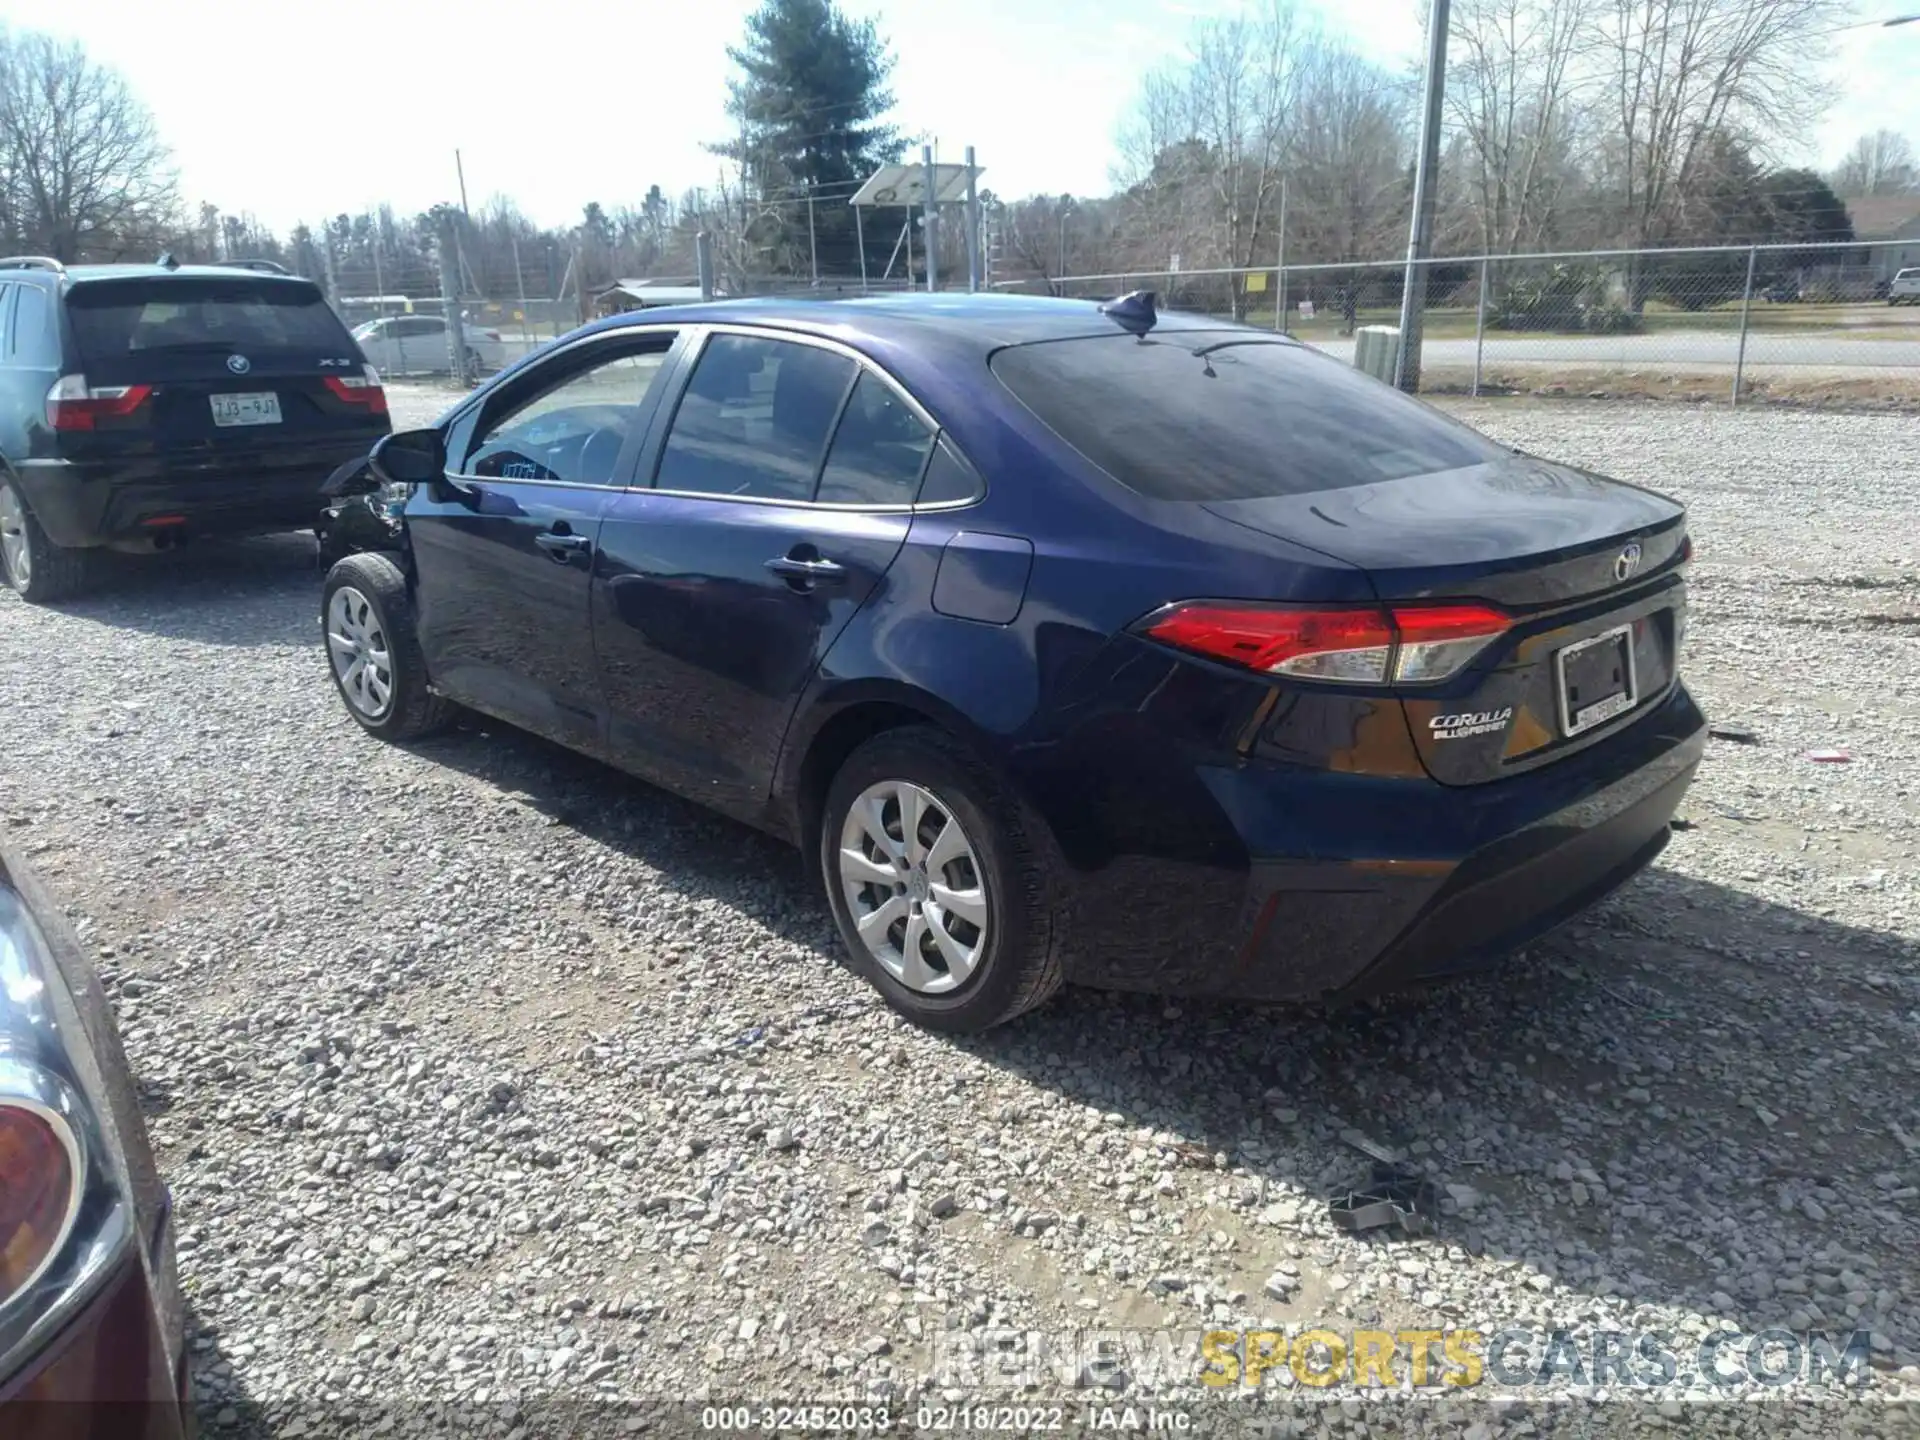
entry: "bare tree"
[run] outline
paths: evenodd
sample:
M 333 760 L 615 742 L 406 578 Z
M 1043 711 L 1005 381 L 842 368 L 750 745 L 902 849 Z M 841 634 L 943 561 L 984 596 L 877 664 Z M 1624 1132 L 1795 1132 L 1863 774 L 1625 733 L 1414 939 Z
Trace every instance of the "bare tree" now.
M 1883 128 L 1857 139 L 1829 179 L 1837 194 L 1847 198 L 1920 192 L 1920 168 L 1912 145 L 1904 135 Z
M 1411 198 L 1408 172 L 1411 94 L 1406 84 L 1344 47 L 1316 41 L 1303 58 L 1296 110 L 1284 160 L 1289 187 L 1288 248 L 1304 261 L 1341 261 L 1376 258 L 1404 243 Z
M 1473 242 L 1486 254 L 1541 248 L 1550 238 L 1562 195 L 1576 182 L 1577 69 L 1592 0 L 1456 0 L 1452 13 L 1446 103 L 1461 145 L 1454 153 L 1466 172 L 1456 178 L 1456 189 L 1466 194 L 1474 227 Z
M 1266 0 L 1261 8 L 1229 18 L 1201 20 L 1185 59 L 1149 78 L 1123 143 L 1139 200 L 1177 223 L 1170 239 L 1181 245 L 1190 266 L 1242 267 L 1265 258 L 1257 247 L 1277 208 L 1282 171 L 1305 59 L 1317 40 L 1290 0 Z M 1191 202 L 1202 193 L 1209 203 L 1198 213 Z M 1232 302 L 1236 315 L 1242 302 L 1236 288 Z
M 91 61 L 80 46 L 29 32 L 0 35 L 0 227 L 11 243 L 65 260 L 116 258 L 170 230 L 175 208 L 174 176 L 151 117 L 118 74 Z
M 1619 239 L 1638 247 L 1668 239 L 1679 221 L 1682 201 L 1724 137 L 1792 134 L 1818 114 L 1830 92 L 1819 80 L 1819 66 L 1830 48 L 1826 37 L 1845 16 L 1845 0 L 1595 0 L 1589 34 L 1609 119 L 1602 155 L 1604 179 L 1616 211 Z

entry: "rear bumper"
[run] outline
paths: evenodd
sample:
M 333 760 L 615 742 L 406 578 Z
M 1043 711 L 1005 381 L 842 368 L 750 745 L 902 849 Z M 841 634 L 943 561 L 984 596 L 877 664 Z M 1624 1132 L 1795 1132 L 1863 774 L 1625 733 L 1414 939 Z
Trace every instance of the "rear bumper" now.
M 1644 868 L 1667 843 L 1670 821 L 1704 753 L 1706 721 L 1681 685 L 1646 715 L 1603 745 L 1534 772 L 1473 788 L 1275 767 L 1213 771 L 1200 776 L 1243 843 L 1244 868 L 1184 867 L 1171 876 L 1126 864 L 1088 881 L 1076 930 L 1096 936 L 1071 968 L 1074 980 L 1115 988 L 1273 1000 L 1348 999 L 1490 965 L 1584 910 Z
M 209 456 L 143 457 L 128 460 L 26 461 L 17 470 L 27 503 L 54 544 L 79 549 L 154 534 L 157 528 L 144 523 L 159 517 L 180 516 L 184 523 L 170 528 L 192 534 L 242 534 L 311 526 L 326 502 L 320 488 L 335 468 L 366 453 L 384 431 L 280 448 Z

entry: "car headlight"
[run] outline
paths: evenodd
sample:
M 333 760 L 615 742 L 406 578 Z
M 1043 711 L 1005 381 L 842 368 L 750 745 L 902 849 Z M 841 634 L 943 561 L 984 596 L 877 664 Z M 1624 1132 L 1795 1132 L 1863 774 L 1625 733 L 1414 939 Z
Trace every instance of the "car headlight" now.
M 138 1227 L 114 1120 L 96 1099 L 103 1092 L 99 1061 L 45 935 L 0 865 L 0 1375 L 11 1371 L 90 1300 L 136 1240 Z

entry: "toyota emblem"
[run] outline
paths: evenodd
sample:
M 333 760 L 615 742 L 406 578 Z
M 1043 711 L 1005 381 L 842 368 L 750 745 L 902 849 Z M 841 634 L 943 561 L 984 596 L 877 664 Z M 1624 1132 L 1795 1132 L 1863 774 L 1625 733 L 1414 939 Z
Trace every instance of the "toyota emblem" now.
M 237 375 L 242 375 L 250 372 L 251 364 L 246 356 L 238 354 L 233 354 L 228 357 L 226 363 L 228 370 Z
M 1637 543 L 1628 543 L 1617 556 L 1613 566 L 1616 582 L 1624 582 L 1633 576 L 1639 567 L 1642 557 L 1642 547 Z

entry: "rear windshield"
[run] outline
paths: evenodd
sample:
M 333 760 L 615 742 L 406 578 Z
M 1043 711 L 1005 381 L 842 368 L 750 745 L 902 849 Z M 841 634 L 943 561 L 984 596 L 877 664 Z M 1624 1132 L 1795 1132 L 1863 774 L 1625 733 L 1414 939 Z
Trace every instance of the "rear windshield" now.
M 70 290 L 67 311 L 82 356 L 97 360 L 182 348 L 220 348 L 250 352 L 344 352 L 347 342 L 345 329 L 314 286 L 277 281 L 177 279 L 90 282 Z
M 1037 417 L 1114 479 L 1143 496 L 1166 500 L 1222 501 L 1307 493 L 1443 471 L 1493 460 L 1505 453 L 1475 432 L 1305 346 L 1249 338 L 1244 331 L 1190 331 L 1138 339 L 1123 334 L 1016 346 L 997 352 L 990 363 L 995 374 Z

